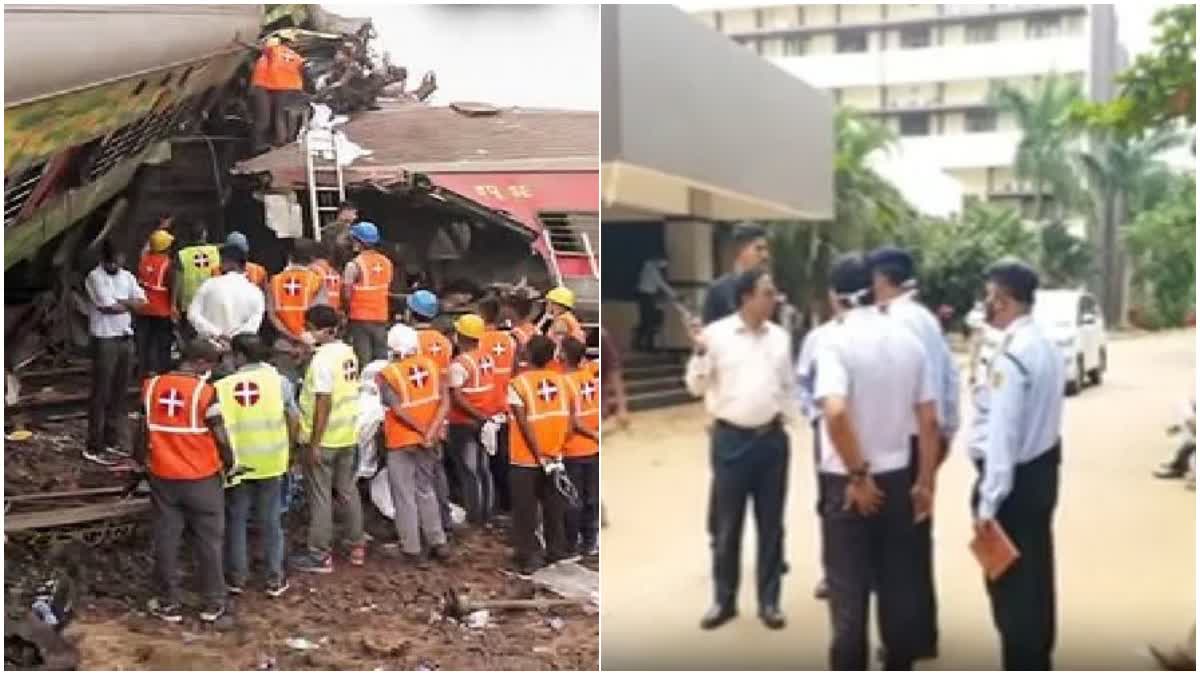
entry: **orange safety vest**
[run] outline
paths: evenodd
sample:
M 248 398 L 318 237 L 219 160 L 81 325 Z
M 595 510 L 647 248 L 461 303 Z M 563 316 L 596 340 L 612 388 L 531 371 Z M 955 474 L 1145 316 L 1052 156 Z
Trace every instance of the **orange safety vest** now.
M 265 267 L 253 262 L 247 262 L 245 270 L 247 279 L 254 285 L 260 288 L 264 288 L 266 284 L 268 275 Z
M 600 365 L 599 360 L 592 360 L 585 363 L 582 367 L 590 373 L 593 378 L 599 379 L 601 374 Z
M 448 370 L 453 354 L 453 346 L 447 337 L 434 328 L 418 329 L 419 353 L 432 359 L 438 367 L 440 372 L 444 377 L 448 375 Z
M 250 83 L 253 86 L 267 88 L 270 82 L 269 61 L 265 53 L 256 59 L 252 72 Z
M 510 385 L 522 402 L 528 424 L 537 438 L 541 451 L 547 454 L 543 459 L 553 459 L 560 456 L 568 435 L 570 423 L 569 396 L 565 379 L 562 375 L 544 369 L 525 372 L 514 377 Z M 514 422 L 509 424 L 510 463 L 517 466 L 536 467 L 538 464 L 514 415 Z
M 168 273 L 170 269 L 170 258 L 167 254 L 150 252 L 142 256 L 138 269 L 138 280 L 145 293 L 148 303 L 138 310 L 141 315 L 152 317 L 170 317 L 172 308 L 170 290 L 167 284 Z
M 143 385 L 143 397 L 149 449 L 148 470 L 154 476 L 165 479 L 192 480 L 211 477 L 221 471 L 221 460 L 215 439 L 205 422 L 205 413 L 215 401 L 216 393 L 205 377 L 181 373 L 169 373 L 148 378 Z
M 586 332 L 572 312 L 564 312 L 554 319 L 548 332 L 550 336 L 555 337 L 560 333 L 565 333 L 579 341 L 586 343 Z
M 512 375 L 516 360 L 517 342 L 508 332 L 492 329 L 484 333 L 480 342 L 480 351 L 489 355 L 492 360 L 494 368 L 494 381 L 493 402 L 488 410 L 489 414 L 504 412 L 507 387 Z
M 467 379 L 459 389 L 469 404 L 484 414 L 491 414 L 499 411 L 493 409 L 495 401 L 494 390 L 494 363 L 490 356 L 478 350 L 461 354 L 453 360 L 467 370 Z M 450 424 L 475 424 L 476 420 L 453 402 L 448 417 Z
M 302 56 L 285 45 L 280 44 L 264 49 L 263 56 L 266 60 L 262 73 L 263 77 L 259 85 L 266 89 L 279 91 L 288 90 L 303 90 L 303 70 L 304 60 Z
M 581 426 L 594 432 L 599 433 L 600 390 L 598 377 L 590 369 L 585 366 L 578 370 L 563 376 L 569 388 L 571 407 Z M 566 442 L 563 453 L 565 457 L 589 457 L 599 452 L 598 442 L 579 434 L 571 433 Z
M 391 261 L 385 256 L 375 251 L 368 250 L 359 254 L 354 261 L 358 270 L 357 278 L 351 290 L 349 308 L 349 319 L 358 321 L 385 322 L 389 319 L 389 291 L 392 280 L 393 268 Z
M 390 363 L 379 374 L 399 399 L 399 406 L 419 424 L 427 428 L 433 421 L 441 402 L 441 378 L 436 363 L 427 356 L 414 355 L 397 362 Z M 398 450 L 421 445 L 425 433 L 407 425 L 389 408 L 385 414 L 384 429 L 386 447 L 390 450 Z
M 286 268 L 271 279 L 271 286 L 274 306 L 272 310 L 280 321 L 294 337 L 298 337 L 304 332 L 306 314 L 321 289 L 321 280 L 315 272 L 306 268 Z
M 327 300 L 327 304 L 335 310 L 339 310 L 341 306 L 341 298 L 342 276 L 337 273 L 329 262 L 323 259 L 317 259 L 309 267 L 320 276 L 325 286 Z

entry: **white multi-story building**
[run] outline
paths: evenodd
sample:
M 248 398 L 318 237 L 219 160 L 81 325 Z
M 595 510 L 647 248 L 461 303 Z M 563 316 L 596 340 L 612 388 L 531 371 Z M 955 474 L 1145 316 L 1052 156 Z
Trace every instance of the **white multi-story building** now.
M 831 91 L 836 103 L 879 117 L 900 136 L 899 155 L 935 165 L 960 182 L 966 197 L 1024 203 L 1027 208 L 1032 199 L 1032 187 L 1015 179 L 1012 165 L 1021 134 L 1014 119 L 989 104 L 990 92 L 1003 83 L 1032 91 L 1051 71 L 1074 79 L 1091 100 L 1107 100 L 1115 94 L 1113 76 L 1128 60 L 1117 40 L 1116 14 L 1112 5 L 950 4 L 809 4 L 748 7 L 697 12 L 694 16 L 810 84 Z

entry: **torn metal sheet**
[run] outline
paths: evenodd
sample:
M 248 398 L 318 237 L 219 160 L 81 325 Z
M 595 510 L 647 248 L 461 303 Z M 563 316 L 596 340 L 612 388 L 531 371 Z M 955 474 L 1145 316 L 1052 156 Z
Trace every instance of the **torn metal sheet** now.
M 565 598 L 586 600 L 597 607 L 600 601 L 599 586 L 599 573 L 574 562 L 563 561 L 553 564 L 538 570 L 532 576 L 532 583 Z

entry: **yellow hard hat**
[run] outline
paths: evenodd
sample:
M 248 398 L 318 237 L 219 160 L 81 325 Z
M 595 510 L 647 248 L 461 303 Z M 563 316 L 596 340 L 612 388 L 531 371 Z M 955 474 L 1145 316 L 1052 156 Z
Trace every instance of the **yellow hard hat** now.
M 575 297 L 573 291 L 563 286 L 559 286 L 547 292 L 545 297 L 549 301 L 569 308 L 573 308 L 575 301 Z
M 271 47 L 278 46 L 281 42 L 280 38 L 276 35 L 270 35 L 264 42 L 265 47 Z
M 155 252 L 161 252 L 166 251 L 172 244 L 175 237 L 165 230 L 160 229 L 152 232 L 149 238 L 150 247 Z
M 481 338 L 485 330 L 485 325 L 483 319 L 479 316 L 475 314 L 464 314 L 457 319 L 454 325 L 457 332 L 465 337 L 477 340 Z

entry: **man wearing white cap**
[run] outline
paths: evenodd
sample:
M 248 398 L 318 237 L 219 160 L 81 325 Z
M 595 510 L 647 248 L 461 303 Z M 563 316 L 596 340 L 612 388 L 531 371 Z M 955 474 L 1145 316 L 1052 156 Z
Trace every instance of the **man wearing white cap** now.
M 432 557 L 445 560 L 449 554 L 437 496 L 438 466 L 440 462 L 438 443 L 441 429 L 450 405 L 448 383 L 433 360 L 419 353 L 419 340 L 416 330 L 399 323 L 388 330 L 387 341 L 392 360 L 378 375 L 376 381 L 386 411 L 384 426 L 389 486 L 395 510 L 395 523 L 403 556 L 410 563 L 423 566 L 422 535 L 429 546 Z

